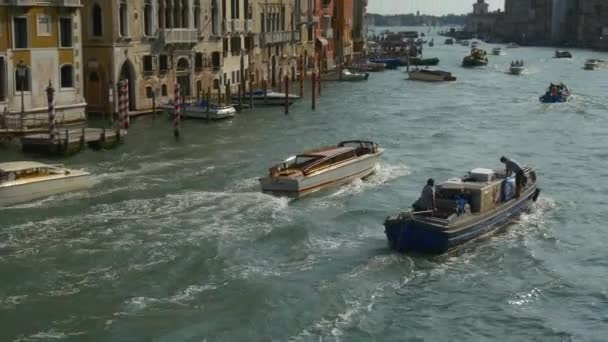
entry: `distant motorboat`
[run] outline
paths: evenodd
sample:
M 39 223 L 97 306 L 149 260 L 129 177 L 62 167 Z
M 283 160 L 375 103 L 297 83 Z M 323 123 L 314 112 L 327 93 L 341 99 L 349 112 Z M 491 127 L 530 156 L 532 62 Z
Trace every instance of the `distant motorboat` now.
M 558 84 L 550 84 L 545 94 L 539 98 L 540 102 L 545 103 L 563 103 L 568 101 L 571 96 L 571 91 L 562 83 Z
M 522 74 L 525 70 L 524 63 L 523 61 L 513 61 L 515 62 L 511 62 L 510 69 L 509 68 L 510 73 L 514 75 L 518 75 Z
M 369 76 L 369 73 L 354 72 L 348 69 L 343 69 L 339 81 L 353 82 L 354 81 L 363 81 L 368 80 Z
M 273 91 L 272 89 L 265 90 L 255 90 L 253 94 L 249 93 L 245 93 L 242 98 L 242 101 L 246 102 L 250 100 L 250 97 L 254 97 L 253 98 L 254 105 L 263 106 L 265 105 L 270 106 L 281 106 L 285 104 L 286 94 Z M 294 94 L 289 94 L 288 98 L 289 106 L 301 98 Z M 238 101 L 238 96 L 234 95 L 232 97 L 232 101 Z
M 236 115 L 236 109 L 232 106 L 216 106 L 210 105 L 204 101 L 199 104 L 187 105 L 184 109 L 184 114 L 183 114 L 185 118 L 201 119 L 212 120 L 222 120 L 232 118 Z
M 409 72 L 409 79 L 412 80 L 430 82 L 437 82 L 456 81 L 456 77 L 455 77 L 449 72 L 438 70 L 420 69 L 416 69 Z
M 601 66 L 599 65 L 606 63 L 602 60 L 592 59 L 590 59 L 585 62 L 584 69 L 589 70 L 594 70 L 599 67 Z
M 492 49 L 492 54 L 498 56 L 502 54 L 502 49 L 500 47 L 496 47 Z
M 572 54 L 568 51 L 563 51 L 557 50 L 556 49 L 554 58 L 572 58 Z
M 463 46 L 468 46 L 466 47 L 470 46 L 470 42 L 468 40 L 464 40 L 459 43 Z
M 429 42 L 428 46 L 429 44 L 429 47 L 433 47 L 434 45 L 434 39 L 433 39 Z
M 516 43 L 512 42 L 512 43 L 507 44 L 506 48 L 519 48 L 520 46 Z
M 373 63 L 381 63 L 386 65 L 386 69 L 396 69 L 400 66 L 402 65 L 401 59 L 399 58 L 371 58 L 369 61 Z
M 454 43 L 454 39 L 450 38 L 449 38 L 445 40 L 444 44 L 447 45 L 453 45 Z
M 362 64 L 357 68 L 356 69 L 362 72 L 375 72 L 384 71 L 386 68 L 386 64 L 382 63 L 376 63 L 368 61 L 367 62 Z
M 485 51 L 483 50 L 475 48 L 471 50 L 471 54 L 470 55 L 465 57 L 463 60 L 462 66 L 465 67 L 474 67 L 485 66 L 488 64 L 488 60 L 486 56 L 487 55 Z
M 440 60 L 439 58 L 426 58 L 414 57 L 410 57 L 409 59 L 409 63 L 410 65 L 419 66 L 435 66 L 439 64 Z M 407 58 L 402 58 L 402 63 L 405 63 L 402 65 L 407 65 Z

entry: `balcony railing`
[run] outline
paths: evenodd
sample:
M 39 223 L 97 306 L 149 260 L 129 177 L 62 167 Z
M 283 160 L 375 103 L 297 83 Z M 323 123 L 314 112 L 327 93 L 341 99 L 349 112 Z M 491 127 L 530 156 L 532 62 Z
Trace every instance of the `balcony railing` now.
M 0 5 L 22 6 L 26 6 L 30 7 L 32 6 L 47 7 L 82 7 L 81 0 L 0 0 Z
M 243 20 L 239 19 L 233 19 L 232 22 L 233 33 L 242 33 L 244 29 L 244 25 Z
M 160 34 L 166 44 L 196 44 L 198 41 L 198 29 L 180 28 L 172 28 L 170 29 L 161 29 Z
M 253 32 L 253 21 L 252 19 L 249 19 L 245 20 L 245 31 L 246 33 L 250 33 Z
M 299 38 L 300 32 L 298 31 L 280 31 L 278 32 L 266 32 L 260 33 L 260 43 L 262 46 L 272 44 L 291 42 L 296 36 Z
M 225 34 L 228 34 L 232 33 L 233 26 L 232 21 L 232 19 L 225 19 L 224 21 L 224 25 L 223 30 Z

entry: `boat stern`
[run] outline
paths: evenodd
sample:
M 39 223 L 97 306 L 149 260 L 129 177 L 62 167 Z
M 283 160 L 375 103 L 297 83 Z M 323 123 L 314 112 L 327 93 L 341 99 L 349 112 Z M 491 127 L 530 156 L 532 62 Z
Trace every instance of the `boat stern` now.
M 402 253 L 407 252 L 418 252 L 428 254 L 438 254 L 445 253 L 449 248 L 449 243 L 447 234 L 437 231 L 432 229 L 422 222 L 413 219 L 408 217 L 403 217 L 399 216 L 394 218 L 387 218 L 384 223 L 386 235 L 391 249 L 395 250 Z
M 259 179 L 262 191 L 268 193 L 297 196 L 300 191 L 300 182 L 296 179 L 292 179 L 280 177 L 275 177 L 267 176 Z

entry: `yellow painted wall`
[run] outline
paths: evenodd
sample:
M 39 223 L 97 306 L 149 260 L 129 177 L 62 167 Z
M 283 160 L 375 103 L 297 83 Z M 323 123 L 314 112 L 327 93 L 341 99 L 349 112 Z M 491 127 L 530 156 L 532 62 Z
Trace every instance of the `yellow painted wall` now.
M 69 64 L 74 65 L 75 58 L 74 57 L 74 50 L 72 49 L 63 49 L 63 48 L 58 50 L 59 64 L 60 65 Z
M 13 53 L 13 60 L 15 67 L 18 63 L 19 65 L 20 60 L 23 60 L 26 65 L 31 65 L 31 54 L 29 50 L 15 50 Z
M 8 24 L 9 20 L 8 15 L 8 11 L 6 7 L 0 7 L 0 52 L 4 52 L 8 49 L 10 41 L 9 40 L 9 34 L 10 32 Z
M 57 9 L 53 7 L 37 7 L 29 9 L 28 13 L 28 22 L 30 41 L 30 48 L 45 48 L 56 47 L 59 45 L 58 38 L 58 22 L 59 18 L 57 14 Z M 49 36 L 38 36 L 37 24 L 38 16 L 42 15 L 46 15 L 50 16 L 51 24 L 51 32 Z

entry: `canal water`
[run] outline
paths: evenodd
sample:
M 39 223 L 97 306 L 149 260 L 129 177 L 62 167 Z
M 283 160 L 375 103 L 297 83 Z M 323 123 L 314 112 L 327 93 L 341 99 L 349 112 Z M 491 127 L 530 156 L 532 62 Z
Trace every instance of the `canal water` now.
M 0 341 L 66 340 L 71 341 L 477 341 L 482 340 L 599 341 L 608 336 L 608 264 L 605 247 L 607 212 L 608 70 L 586 71 L 581 68 L 586 58 L 608 58 L 608 54 L 573 49 L 573 60 L 553 59 L 552 48 L 506 49 L 507 56 L 491 56 L 488 68 L 463 69 L 459 65 L 468 48 L 444 45 L 440 37 L 435 48 L 425 48 L 425 57 L 441 57 L 441 68 L 453 72 L 459 81 L 448 84 L 430 84 L 407 81 L 403 70 L 373 74 L 365 83 L 324 83 L 317 111 L 312 113 L 308 98 L 293 106 L 288 117 L 278 108 L 244 112 L 232 121 L 217 123 L 183 121 L 182 140 L 173 140 L 170 120 L 165 117 L 134 119 L 125 146 L 106 152 L 89 151 L 61 162 L 93 172 L 96 185 L 89 191 L 62 195 L 0 211 Z M 499 234 L 439 257 L 398 255 L 388 250 L 382 224 L 384 218 L 411 206 L 429 176 L 439 180 L 461 175 L 474 167 L 498 167 L 501 154 L 537 167 L 543 192 L 537 205 Z M 256 180 L 275 162 L 298 151 L 351 139 L 372 139 L 386 151 L 376 174 L 371 178 L 295 201 L 261 194 Z M 549 83 L 563 81 L 574 93 L 571 103 L 545 106 L 537 100 Z M 506 74 L 510 60 L 524 59 L 530 71 L 520 77 Z M 1 161 L 24 159 L 13 145 L 0 149 Z

